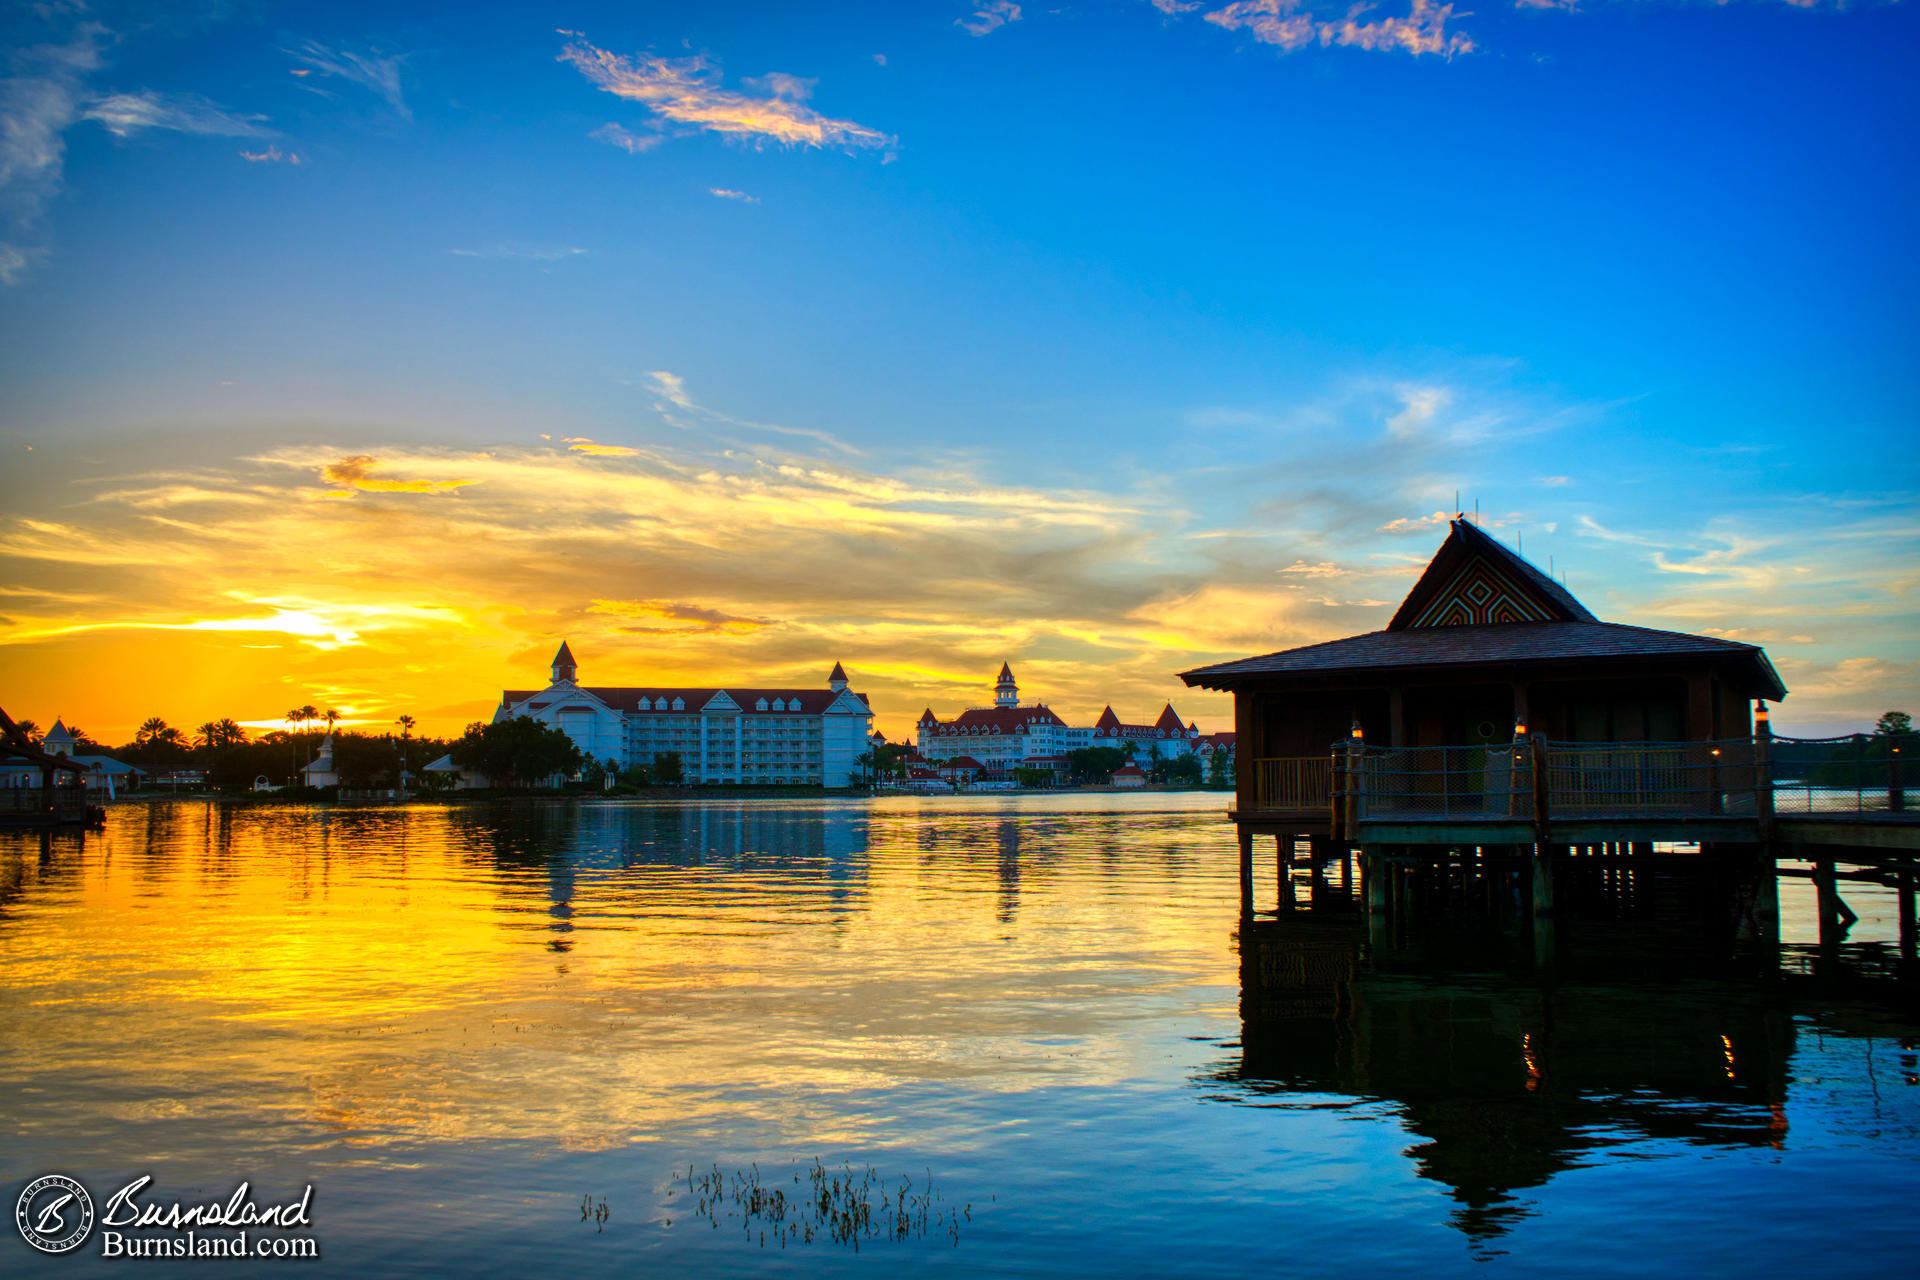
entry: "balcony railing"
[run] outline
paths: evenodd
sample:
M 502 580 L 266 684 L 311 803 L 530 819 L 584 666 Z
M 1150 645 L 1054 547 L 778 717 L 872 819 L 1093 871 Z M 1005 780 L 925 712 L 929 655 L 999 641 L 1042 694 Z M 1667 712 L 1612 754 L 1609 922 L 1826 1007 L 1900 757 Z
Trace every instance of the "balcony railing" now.
M 1268 758 L 1252 760 L 1256 808 L 1269 810 L 1325 810 L 1332 801 L 1333 760 L 1329 754 L 1311 757 Z

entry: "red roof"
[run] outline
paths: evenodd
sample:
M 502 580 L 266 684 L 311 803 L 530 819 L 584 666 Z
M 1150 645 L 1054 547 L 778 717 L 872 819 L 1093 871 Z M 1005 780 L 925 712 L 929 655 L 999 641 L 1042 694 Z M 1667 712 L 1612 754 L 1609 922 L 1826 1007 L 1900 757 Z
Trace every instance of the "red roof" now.
M 960 755 L 952 759 L 941 767 L 946 768 L 962 768 L 974 770 L 984 770 L 985 766 L 973 757 L 965 755 Z
M 923 713 L 923 715 L 916 723 L 920 725 L 934 724 L 938 723 L 937 718 L 929 706 Z
M 1010 670 L 1010 665 L 1004 662 L 998 678 L 998 683 L 1014 683 L 1014 678 Z
M 937 725 L 937 733 L 962 733 L 970 730 L 988 733 L 1008 734 L 1026 731 L 1027 726 L 1037 723 L 1064 726 L 1064 721 L 1048 708 L 1043 707 L 976 709 L 966 710 L 952 722 Z
M 1165 707 L 1156 722 L 1154 727 L 1168 732 L 1173 735 L 1184 735 L 1186 729 L 1184 724 L 1169 702 Z
M 1129 763 L 1114 771 L 1112 777 L 1131 776 L 1137 776 L 1142 777 L 1147 776 L 1145 771 Z
M 836 660 L 829 677 L 830 682 L 835 681 L 846 682 L 848 679 L 841 664 Z

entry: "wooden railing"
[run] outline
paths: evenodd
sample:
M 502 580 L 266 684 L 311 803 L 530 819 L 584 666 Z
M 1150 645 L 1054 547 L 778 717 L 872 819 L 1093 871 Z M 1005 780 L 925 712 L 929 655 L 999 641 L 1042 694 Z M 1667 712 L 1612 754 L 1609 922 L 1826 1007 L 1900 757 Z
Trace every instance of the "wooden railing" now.
M 1264 810 L 1326 810 L 1332 799 L 1332 760 L 1328 754 L 1318 756 L 1256 759 L 1252 761 L 1255 807 Z
M 1527 819 L 1538 824 L 1553 818 L 1580 819 L 1755 814 L 1758 782 L 1753 744 L 1748 740 L 1641 743 L 1547 743 L 1537 738 L 1521 743 L 1403 748 L 1359 747 L 1353 790 L 1357 820 Z

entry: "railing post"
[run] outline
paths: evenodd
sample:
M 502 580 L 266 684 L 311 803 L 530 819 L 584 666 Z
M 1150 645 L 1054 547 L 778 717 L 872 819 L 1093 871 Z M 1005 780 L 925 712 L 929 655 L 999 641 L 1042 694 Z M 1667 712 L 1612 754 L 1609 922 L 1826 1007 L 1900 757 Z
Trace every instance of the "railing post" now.
M 1365 789 L 1366 777 L 1364 752 L 1365 746 L 1362 727 L 1356 718 L 1352 725 L 1348 747 L 1348 789 L 1346 829 L 1350 837 L 1357 836 L 1360 816 L 1360 798 Z
M 1346 752 L 1333 749 L 1330 753 L 1330 769 L 1331 781 L 1329 799 L 1330 835 L 1337 841 L 1351 841 L 1344 822 L 1346 801 L 1349 782 L 1346 770 Z
M 1904 812 L 1904 794 L 1901 775 L 1901 748 L 1898 738 L 1890 738 L 1889 746 L 1888 783 L 1888 805 L 1891 812 Z
M 1753 739 L 1753 761 L 1756 817 L 1759 836 L 1764 845 L 1773 840 L 1775 815 L 1771 761 L 1771 733 L 1769 712 L 1764 700 L 1756 700 Z
M 1534 733 L 1529 736 L 1532 792 L 1532 817 L 1536 845 L 1546 845 L 1550 839 L 1551 810 L 1548 759 L 1548 745 L 1544 735 Z

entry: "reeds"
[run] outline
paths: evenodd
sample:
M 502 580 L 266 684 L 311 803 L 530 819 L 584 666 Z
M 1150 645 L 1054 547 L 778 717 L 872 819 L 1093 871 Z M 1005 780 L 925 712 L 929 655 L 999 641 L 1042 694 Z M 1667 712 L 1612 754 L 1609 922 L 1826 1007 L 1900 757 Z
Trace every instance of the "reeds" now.
M 716 1164 L 703 1173 L 690 1164 L 683 1179 L 688 1193 L 695 1200 L 694 1217 L 707 1220 L 713 1230 L 737 1222 L 745 1238 L 766 1248 L 770 1238 L 781 1247 L 812 1244 L 817 1240 L 859 1250 L 863 1244 L 884 1241 L 900 1243 L 945 1235 L 953 1248 L 958 1245 L 962 1223 L 971 1221 L 971 1203 L 956 1207 L 944 1200 L 928 1170 L 923 1184 L 905 1175 L 896 1180 L 884 1178 L 871 1165 L 857 1171 L 844 1164 L 839 1172 L 830 1169 L 817 1159 L 809 1166 L 796 1167 L 789 1179 L 766 1179 L 756 1162 L 744 1170 L 724 1171 Z

